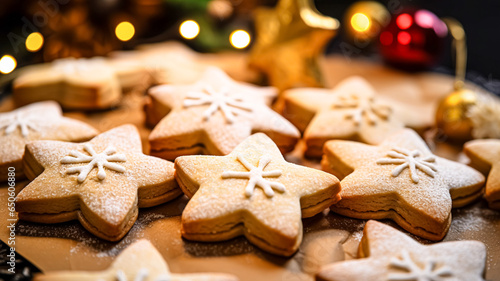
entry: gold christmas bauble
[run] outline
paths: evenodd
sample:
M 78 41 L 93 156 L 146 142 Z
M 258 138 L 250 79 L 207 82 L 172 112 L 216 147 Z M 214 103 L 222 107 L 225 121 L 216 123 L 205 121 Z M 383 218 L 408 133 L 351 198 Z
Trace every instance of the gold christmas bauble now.
M 443 134 L 452 139 L 458 141 L 464 141 L 471 140 L 472 138 L 473 123 L 468 114 L 469 110 L 477 104 L 477 96 L 475 92 L 467 89 L 460 89 L 455 91 L 441 101 L 436 112 L 436 124 Z

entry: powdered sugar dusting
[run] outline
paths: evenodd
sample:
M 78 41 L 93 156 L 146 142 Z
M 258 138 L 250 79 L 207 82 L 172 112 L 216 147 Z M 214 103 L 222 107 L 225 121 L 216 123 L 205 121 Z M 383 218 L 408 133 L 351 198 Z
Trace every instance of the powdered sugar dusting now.
M 101 75 L 104 73 L 107 75 L 112 75 L 114 69 L 108 64 L 104 58 L 100 57 L 96 57 L 88 59 L 86 58 L 74 58 L 70 57 L 53 61 L 52 65 L 52 69 L 57 72 L 64 76 L 69 76 L 67 77 L 76 76 L 93 75 L 98 71 Z
M 500 240 L 496 239 L 490 239 L 493 237 L 500 237 L 500 212 L 489 209 L 486 202 L 484 200 L 471 206 L 453 210 L 453 218 L 448 235 L 445 239 L 446 241 L 461 240 L 476 240 L 485 242 L 487 249 L 487 268 L 486 272 L 488 272 L 490 268 L 498 268 L 500 261 L 496 255 L 500 252 Z
M 26 106 L 10 112 L 4 113 L 0 113 L 0 137 L 19 136 L 25 139 L 33 140 L 32 139 L 44 138 L 49 129 L 53 129 L 52 127 L 60 121 L 62 117 L 60 108 L 57 104 L 50 102 L 41 102 Z
M 75 246 L 71 248 L 70 252 L 72 255 L 89 254 L 88 249 L 92 249 L 93 255 L 99 258 L 108 257 L 115 257 L 126 247 L 144 236 L 145 229 L 150 226 L 153 222 L 167 218 L 164 214 L 152 212 L 145 212 L 139 215 L 138 219 L 127 235 L 123 239 L 118 242 L 108 242 L 94 236 L 85 230 L 81 225 L 76 222 L 69 222 L 61 224 L 52 225 L 38 224 L 20 221 L 17 235 L 21 236 L 38 237 L 53 237 L 76 240 L 77 242 Z
M 152 88 L 149 93 L 152 97 L 151 109 L 145 111 L 152 116 L 146 119 L 158 119 L 158 115 L 166 115 L 156 126 L 149 137 L 152 151 L 164 152 L 169 154 L 165 158 L 172 159 L 184 155 L 185 148 L 203 147 L 203 153 L 211 155 L 227 155 L 241 142 L 255 132 L 264 132 L 274 139 L 283 151 L 290 150 L 300 136 L 299 131 L 287 120 L 267 105 L 270 89 L 265 87 L 251 87 L 243 83 L 234 81 L 218 68 L 209 68 L 201 79 L 196 83 L 189 85 L 164 85 Z M 201 132 L 206 137 L 199 137 Z
M 454 210 L 454 214 L 456 214 L 453 219 L 452 224 L 450 231 L 453 232 L 462 233 L 466 232 L 471 234 L 478 231 L 481 231 L 492 222 L 487 217 L 500 217 L 497 212 L 490 209 L 474 208 L 465 208 L 463 209 L 458 209 Z
M 91 224 L 89 230 L 111 240 L 120 235 L 124 235 L 132 224 L 139 200 L 148 198 L 152 199 L 160 194 L 164 194 L 176 188 L 172 163 L 142 154 L 140 139 L 136 129 L 130 125 L 125 125 L 103 133 L 84 145 L 87 154 L 74 149 L 82 145 L 47 141 L 30 143 L 30 150 L 34 157 L 40 163 L 44 163 L 45 169 L 43 173 L 18 194 L 18 209 L 22 212 L 35 212 L 39 213 L 50 212 L 41 207 L 35 211 L 28 209 L 30 200 L 34 201 L 41 206 L 48 201 L 62 206 L 57 211 L 76 211 L 80 210 L 86 221 L 85 225 Z M 78 196 L 80 205 L 76 205 L 75 199 L 70 206 L 66 199 L 69 191 L 73 195 Z M 139 199 L 137 190 L 141 187 L 150 187 L 150 194 L 146 193 Z M 137 167 L 146 165 L 147 169 Z M 88 165 L 80 166 L 88 162 Z M 74 175 L 78 171 L 78 176 Z M 48 189 L 51 193 L 47 194 Z
M 56 102 L 49 101 L 30 104 L 7 113 L 0 113 L 0 155 L 2 155 L 1 163 L 15 163 L 21 161 L 24 151 L 25 144 L 34 140 L 51 140 L 74 141 L 83 141 L 89 139 L 97 134 L 96 130 L 82 122 L 68 118 L 62 117 L 61 108 Z

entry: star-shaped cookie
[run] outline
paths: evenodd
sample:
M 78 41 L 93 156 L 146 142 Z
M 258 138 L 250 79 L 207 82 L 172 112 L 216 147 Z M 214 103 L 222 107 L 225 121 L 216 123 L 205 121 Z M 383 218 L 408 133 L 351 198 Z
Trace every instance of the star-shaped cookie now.
M 26 143 L 36 140 L 56 140 L 77 142 L 88 140 L 98 134 L 97 130 L 83 122 L 64 117 L 63 118 L 60 106 L 55 102 L 49 101 L 31 104 L 6 113 L 0 113 L 0 182 L 7 180 L 8 168 L 11 167 L 15 169 L 16 177 L 22 177 L 24 174 L 22 166 L 22 159 Z
M 338 20 L 320 14 L 314 6 L 313 1 L 309 0 L 280 0 L 275 8 L 261 8 L 257 10 L 255 18 L 255 25 L 257 36 L 256 42 L 252 48 L 249 60 L 250 66 L 266 74 L 271 85 L 275 86 L 282 91 L 290 88 L 307 86 L 314 87 L 322 86 L 323 82 L 318 60 L 323 51 L 325 46 L 336 33 L 339 26 Z
M 78 219 L 85 228 L 96 236 L 111 241 L 116 241 L 122 238 L 134 224 L 138 214 L 138 207 L 150 207 L 166 202 L 182 194 L 175 180 L 173 163 L 143 154 L 139 133 L 133 125 L 124 125 L 98 135 L 88 142 L 80 144 L 54 141 L 37 141 L 27 144 L 23 164 L 28 178 L 32 180 L 17 196 L 16 207 L 20 219 L 44 223 L 56 223 Z
M 171 42 L 158 43 L 146 45 L 138 46 L 141 61 L 145 65 L 152 75 L 154 84 L 190 84 L 199 80 L 207 66 L 199 61 L 198 54 L 187 46 L 175 41 L 169 41 Z
M 480 171 L 485 175 L 487 175 L 487 180 L 485 188 L 485 197 L 489 204 L 489 207 L 493 209 L 500 209 L 500 140 L 496 139 L 485 139 L 483 140 L 475 140 L 468 142 L 464 145 L 464 151 L 471 160 L 470 165 Z
M 139 65 L 147 73 L 149 77 L 143 78 L 142 84 L 150 85 L 167 84 L 188 84 L 196 82 L 200 78 L 207 66 L 199 61 L 198 53 L 192 50 L 188 47 L 178 42 L 172 41 L 137 46 L 136 50 L 130 51 L 116 51 L 109 54 L 111 57 L 110 62 L 115 66 L 126 63 L 133 65 Z M 118 72 L 122 87 L 127 80 L 120 78 L 131 78 L 134 80 L 141 78 L 137 73 L 132 73 L 133 75 L 122 75 Z M 133 81 L 129 84 L 136 85 L 142 81 Z
M 302 224 L 301 217 L 312 217 L 340 199 L 338 195 L 340 188 L 338 179 L 332 175 L 318 170 L 297 165 L 286 162 L 279 150 L 272 140 L 264 134 L 259 133 L 251 136 L 239 145 L 228 156 L 182 156 L 175 160 L 176 178 L 184 193 L 191 198 L 182 215 L 181 232 L 185 238 L 198 241 L 220 241 L 243 235 L 254 244 L 266 251 L 279 255 L 290 256 L 296 251 L 302 241 Z
M 378 97 L 373 87 L 363 78 L 355 76 L 344 80 L 332 89 L 321 89 L 307 88 L 287 90 L 284 94 L 284 116 L 304 132 L 304 139 L 307 147 L 305 153 L 309 157 L 321 157 L 324 143 L 329 140 L 334 139 L 353 140 L 371 144 L 377 144 L 381 142 L 388 136 L 402 129 L 404 125 L 400 118 L 402 114 L 395 109 L 392 104 Z
M 56 60 L 51 63 L 30 66 L 22 69 L 20 76 L 13 81 L 13 98 L 17 105 L 24 105 L 35 102 L 47 100 L 53 100 L 58 102 L 63 108 L 70 109 L 99 109 L 112 107 L 118 104 L 122 96 L 120 85 L 116 70 L 103 58 L 96 57 L 91 59 L 80 59 L 68 58 Z
M 270 108 L 266 104 L 270 96 L 275 94 L 275 88 L 260 88 L 241 83 L 235 82 L 219 69 L 210 67 L 205 73 L 203 78 L 197 83 L 190 85 L 164 85 L 153 88 L 149 91 L 154 103 L 159 104 L 150 119 L 158 119 L 162 115 L 167 114 L 154 128 L 149 138 L 151 146 L 151 154 L 166 159 L 174 159 L 179 156 L 199 153 L 215 155 L 225 155 L 231 152 L 237 145 L 254 132 L 263 132 L 272 138 L 283 152 L 291 151 L 300 136 L 299 131 L 288 121 Z
M 209 67 L 192 83 L 173 83 L 169 86 L 165 85 L 151 88 L 147 93 L 148 100 L 145 105 L 146 121 L 147 125 L 153 127 L 159 123 L 173 108 L 172 92 L 181 93 L 190 92 L 194 86 L 197 89 L 204 89 L 207 85 L 211 85 L 212 89 L 216 84 L 224 88 L 249 97 L 253 102 L 265 104 L 271 106 L 273 101 L 277 96 L 277 90 L 272 87 L 260 87 L 241 82 L 236 82 L 231 78 L 221 69 L 214 67 Z
M 84 271 L 68 271 L 52 272 L 35 275 L 34 281 L 65 281 L 69 280 L 76 281 L 173 281 L 236 281 L 239 279 L 234 276 L 229 274 L 215 273 L 191 273 L 187 274 L 177 273 L 171 273 L 166 262 L 160 253 L 148 240 L 143 239 L 135 242 L 127 248 L 121 253 L 107 270 L 94 272 Z
M 462 241 L 444 242 L 426 246 L 419 243 L 408 236 L 393 228 L 377 221 L 370 220 L 365 224 L 364 233 L 359 248 L 360 259 L 334 263 L 322 267 L 316 277 L 317 281 L 356 281 L 360 280 L 381 281 L 397 281 L 404 280 L 427 281 L 443 281 L 447 280 L 462 281 L 483 281 L 486 259 L 486 248 L 484 244 L 478 241 Z
M 366 219 L 392 219 L 409 232 L 430 240 L 441 240 L 447 232 L 451 221 L 451 208 L 465 205 L 481 196 L 484 183 L 484 176 L 477 171 L 465 165 L 442 158 L 433 155 L 423 140 L 412 129 L 404 129 L 399 132 L 390 136 L 377 147 L 356 142 L 335 140 L 327 142 L 325 146 L 325 154 L 322 161 L 324 170 L 330 171 L 341 179 L 343 190 L 341 194 L 342 200 L 331 207 L 334 212 L 351 217 Z

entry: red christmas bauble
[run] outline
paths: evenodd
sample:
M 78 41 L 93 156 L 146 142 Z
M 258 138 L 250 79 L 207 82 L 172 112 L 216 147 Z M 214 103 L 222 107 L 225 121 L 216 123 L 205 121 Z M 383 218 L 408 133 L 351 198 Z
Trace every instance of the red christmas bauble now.
M 429 11 L 421 9 L 422 10 L 408 10 L 392 16 L 390 23 L 383 29 L 379 36 L 379 40 L 380 52 L 385 61 L 392 65 L 411 70 L 419 70 L 431 67 L 437 62 L 442 52 L 448 31 L 446 24 L 437 17 L 436 15 Z

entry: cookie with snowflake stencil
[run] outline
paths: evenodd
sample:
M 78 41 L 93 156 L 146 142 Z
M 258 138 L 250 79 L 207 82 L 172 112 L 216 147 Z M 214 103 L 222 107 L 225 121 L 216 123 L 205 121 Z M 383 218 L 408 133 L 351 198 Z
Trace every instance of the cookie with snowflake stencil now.
M 138 215 L 138 208 L 155 206 L 173 199 L 182 194 L 174 178 L 174 168 L 171 162 L 143 154 L 141 140 L 137 129 L 132 125 L 124 125 L 100 134 L 88 142 L 80 144 L 54 141 L 35 141 L 28 144 L 23 161 L 27 176 L 32 181 L 17 194 L 16 209 L 21 220 L 45 223 L 57 223 L 78 219 L 87 230 L 100 238 L 111 241 L 120 240 L 132 227 Z
M 29 66 L 21 69 L 20 74 L 13 82 L 13 99 L 17 105 L 25 105 L 30 103 L 48 100 L 52 100 L 57 101 L 64 109 L 98 109 L 109 108 L 117 105 L 122 97 L 122 93 L 117 70 L 104 58 L 96 57 L 91 59 L 79 58 L 81 59 L 70 58 L 66 58 L 53 61 L 54 62 Z
M 225 155 L 229 153 L 247 137 L 256 132 L 263 132 L 272 138 L 282 152 L 287 152 L 293 149 L 300 135 L 299 131 L 287 120 L 266 105 L 276 93 L 275 88 L 251 86 L 247 84 L 233 81 L 221 69 L 211 67 L 207 70 L 198 82 L 190 85 L 163 85 L 150 89 L 149 94 L 158 106 L 154 114 L 158 117 L 165 115 L 154 128 L 149 138 L 151 149 L 151 154 L 166 159 L 174 159 L 178 156 L 196 154 Z M 152 116 L 150 119 L 159 119 Z
M 231 274 L 217 273 L 174 273 L 170 272 L 168 265 L 161 254 L 152 243 L 145 239 L 141 239 L 133 243 L 120 253 L 113 263 L 105 271 L 52 271 L 47 273 L 35 275 L 34 281 L 65 281 L 69 280 L 76 281 L 236 281 L 239 279 Z
M 464 151 L 471 161 L 470 165 L 480 171 L 487 176 L 487 181 L 485 187 L 485 197 L 489 204 L 489 208 L 500 210 L 500 140 L 496 139 L 486 139 L 484 140 L 476 140 L 467 142 L 464 146 Z
M 47 101 L 33 104 L 19 108 L 10 112 L 0 113 L 0 181 L 7 181 L 9 169 L 15 169 L 15 174 L 18 179 L 24 176 L 22 161 L 25 145 L 30 142 L 36 140 L 56 140 L 76 142 L 85 141 L 90 139 L 98 134 L 97 130 L 83 122 L 68 118 L 62 116 L 62 112 L 60 106 L 56 103 L 52 101 Z
M 364 280 L 379 281 L 483 281 L 486 259 L 486 248 L 484 244 L 478 241 L 462 241 L 444 242 L 424 246 L 398 230 L 379 222 L 371 220 L 366 223 L 358 250 L 360 259 L 339 262 L 323 266 L 316 276 L 316 281 L 359 281 Z
M 342 200 L 329 208 L 334 212 L 351 217 L 363 219 L 392 219 L 409 232 L 430 240 L 441 240 L 447 232 L 451 222 L 451 207 L 461 207 L 473 201 L 481 196 L 485 180 L 483 175 L 471 167 L 433 155 L 423 140 L 412 129 L 404 129 L 399 132 L 390 136 L 380 144 L 375 146 L 349 141 L 334 140 L 325 143 L 325 154 L 322 160 L 323 169 L 332 173 L 341 179 L 343 189 L 341 193 Z
M 206 67 L 203 71 L 195 80 L 190 83 L 182 83 L 182 81 L 168 83 L 170 86 L 165 85 L 151 88 L 147 93 L 147 97 L 145 105 L 146 120 L 146 124 L 152 128 L 156 125 L 172 110 L 174 105 L 171 92 L 187 93 L 193 97 L 193 95 L 207 95 L 213 94 L 215 89 L 213 84 L 217 84 L 224 85 L 223 89 L 232 91 L 238 93 L 237 95 L 242 95 L 249 96 L 253 102 L 270 106 L 277 96 L 277 90 L 272 87 L 261 87 L 242 82 L 237 82 L 232 79 L 221 69 L 214 67 Z M 192 92 L 193 86 L 198 90 Z M 191 98 L 192 101 L 199 98 Z M 211 91 L 211 93 L 206 92 L 206 90 Z M 193 92 L 199 92 L 195 94 Z
M 391 134 L 401 129 L 406 125 L 413 128 L 422 128 L 428 125 L 423 122 L 419 122 L 421 113 L 392 99 L 379 95 L 375 90 L 365 79 L 358 76 L 353 76 L 341 81 L 334 89 L 300 88 L 288 90 L 282 95 L 284 104 L 283 115 L 303 133 L 306 146 L 305 155 L 312 157 L 321 157 L 324 143 L 329 140 L 334 139 L 353 140 L 371 144 L 378 144 Z
M 184 193 L 191 198 L 182 214 L 181 229 L 183 237 L 197 241 L 221 241 L 244 235 L 249 241 L 265 251 L 279 255 L 290 256 L 297 250 L 302 240 L 302 223 L 301 218 L 314 216 L 340 199 L 338 195 L 340 188 L 338 179 L 333 175 L 314 169 L 301 166 L 286 162 L 278 148 L 269 137 L 259 132 L 249 137 L 226 156 L 182 156 L 175 160 L 176 178 Z

